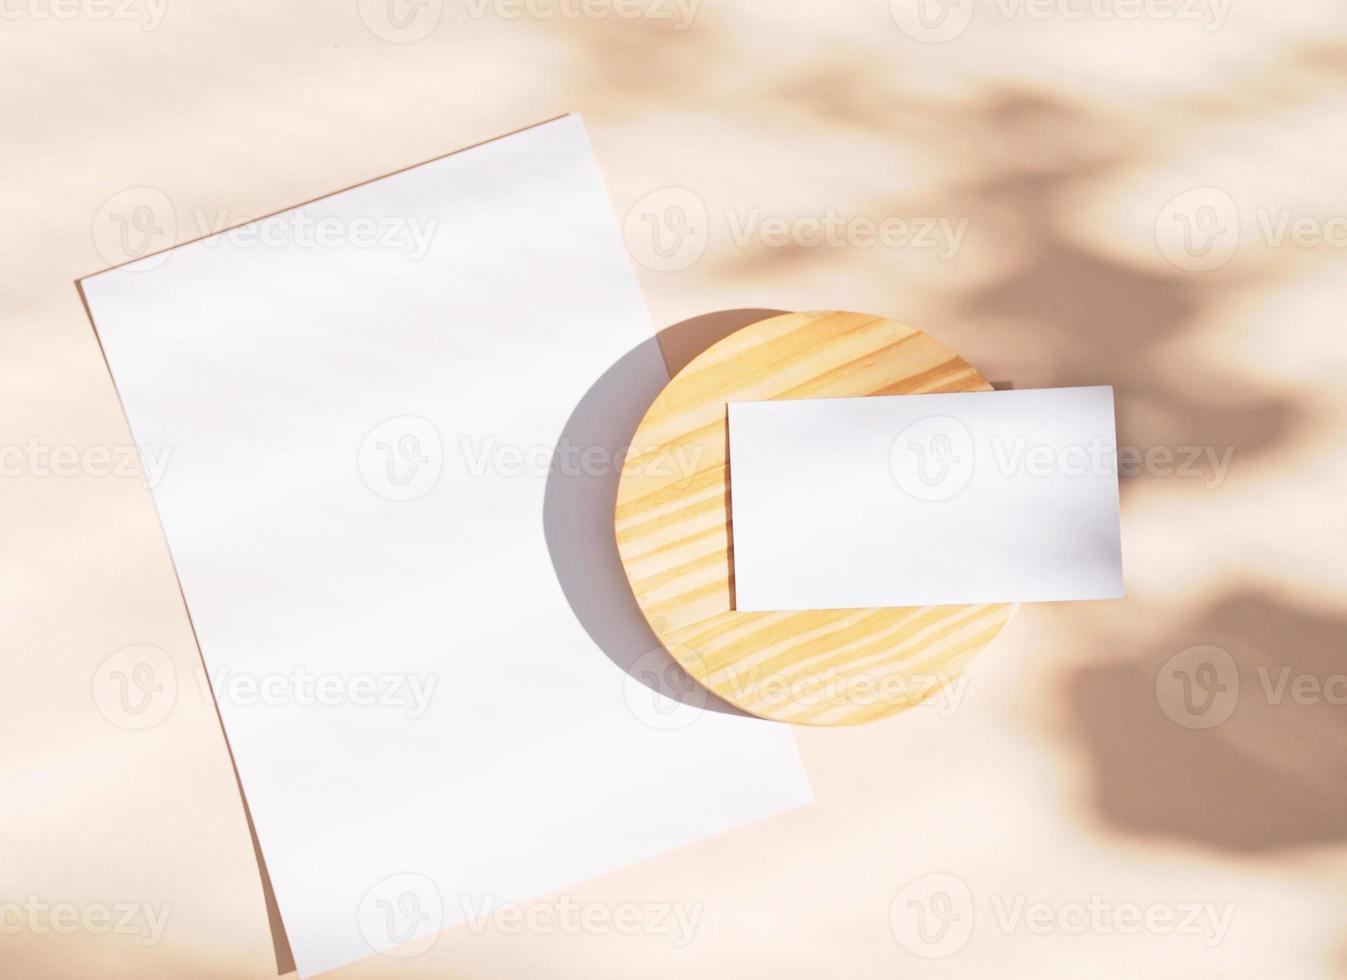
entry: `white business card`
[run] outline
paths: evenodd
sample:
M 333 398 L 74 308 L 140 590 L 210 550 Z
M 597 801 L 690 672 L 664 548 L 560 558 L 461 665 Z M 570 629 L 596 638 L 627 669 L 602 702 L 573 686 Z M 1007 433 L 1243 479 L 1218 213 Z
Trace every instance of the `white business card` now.
M 730 403 L 729 416 L 732 534 L 736 608 L 745 611 L 857 608 L 1119 598 L 1123 595 L 1114 403 L 1111 387 L 1074 388 Z

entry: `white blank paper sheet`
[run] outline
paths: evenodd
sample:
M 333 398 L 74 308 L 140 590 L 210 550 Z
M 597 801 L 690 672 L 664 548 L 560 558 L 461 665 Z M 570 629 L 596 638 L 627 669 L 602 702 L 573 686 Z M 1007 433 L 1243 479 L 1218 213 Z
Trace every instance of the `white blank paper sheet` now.
M 137 443 L 169 452 L 154 495 L 301 974 L 311 975 L 439 931 L 504 903 L 530 899 L 808 801 L 810 794 L 789 729 L 755 720 L 658 695 L 616 664 L 663 665 L 618 566 L 611 525 L 620 448 L 668 377 L 581 121 L 569 116 L 344 192 L 255 224 L 256 234 L 221 234 L 83 281 L 83 288 Z M 612 607 L 582 625 L 558 578 L 567 567 L 576 594 Z M 576 445 L 566 426 L 585 398 L 586 444 Z M 568 504 L 543 517 L 559 478 Z
M 730 480 L 736 608 L 746 611 L 884 607 L 1115 598 L 1123 595 L 1113 393 L 1110 387 L 1075 388 L 737 403 L 729 404 Z

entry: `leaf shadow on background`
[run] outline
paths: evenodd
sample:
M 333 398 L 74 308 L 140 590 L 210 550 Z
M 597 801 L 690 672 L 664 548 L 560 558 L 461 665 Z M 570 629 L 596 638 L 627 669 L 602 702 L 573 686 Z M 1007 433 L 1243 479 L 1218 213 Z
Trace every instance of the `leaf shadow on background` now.
M 1237 852 L 1255 852 L 1347 841 L 1347 616 L 1305 607 L 1282 595 L 1251 589 L 1220 598 L 1136 658 L 1119 658 L 1082 668 L 1067 677 L 1064 690 L 1069 732 L 1080 741 L 1090 765 L 1094 807 L 1111 825 L 1139 836 L 1170 839 Z M 1230 660 L 1207 671 L 1175 657 L 1198 646 L 1214 646 L 1229 653 Z

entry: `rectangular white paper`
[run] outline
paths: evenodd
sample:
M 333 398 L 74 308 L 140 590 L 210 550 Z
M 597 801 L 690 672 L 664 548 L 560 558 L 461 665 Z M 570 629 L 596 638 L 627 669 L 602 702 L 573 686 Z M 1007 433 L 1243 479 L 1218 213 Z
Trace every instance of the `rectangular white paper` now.
M 531 898 L 808 801 L 811 796 L 789 728 L 699 706 L 706 699 L 693 684 L 665 698 L 628 674 L 667 679 L 669 661 L 637 611 L 617 559 L 612 524 L 619 452 L 668 376 L 580 118 L 568 116 L 85 280 L 81 283 L 137 443 L 169 458 L 153 491 L 300 972 L 309 976 L 479 915 L 494 904 Z
M 736 608 L 747 611 L 853 608 L 1117 598 L 1123 595 L 1113 393 L 1110 387 L 1075 388 L 735 403 L 729 405 L 732 531 Z

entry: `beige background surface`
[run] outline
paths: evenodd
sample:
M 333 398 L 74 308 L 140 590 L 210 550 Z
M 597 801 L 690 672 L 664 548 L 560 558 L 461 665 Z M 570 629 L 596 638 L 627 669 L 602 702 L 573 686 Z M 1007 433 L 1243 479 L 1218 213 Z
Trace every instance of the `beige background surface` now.
M 539 900 L 531 929 L 500 919 L 447 932 L 422 956 L 355 965 L 344 976 L 560 977 L 809 976 L 1340 976 L 1347 973 L 1347 588 L 1342 573 L 1347 405 L 1342 317 L 1347 204 L 1347 15 L 1337 2 L 999 0 L 915 9 L 906 3 L 707 0 L 694 8 L 644 2 L 430 0 L 426 3 L 8 0 L 0 10 L 2 346 L 0 361 L 0 645 L 0 970 L 9 976 L 274 977 L 277 965 L 245 816 L 147 488 L 118 465 L 131 441 L 72 280 L 147 249 L 239 222 L 565 111 L 584 112 L 657 324 L 740 307 L 859 309 L 907 320 L 953 346 L 990 377 L 1024 386 L 1113 383 L 1119 392 L 1121 441 L 1146 455 L 1123 487 L 1127 601 L 1024 608 L 976 668 L 958 701 L 859 729 L 798 732 L 817 805 Z M 167 652 L 177 690 L 158 725 L 132 732 L 107 717 L 107 657 L 142 643 Z M 700 916 L 689 938 L 646 923 L 632 935 L 592 924 L 633 904 Z M 813 233 L 828 215 L 861 222 L 831 239 Z M 565 905 L 591 910 L 589 928 L 558 927 Z M 1186 911 L 1194 903 L 1228 919 L 1224 933 Z

